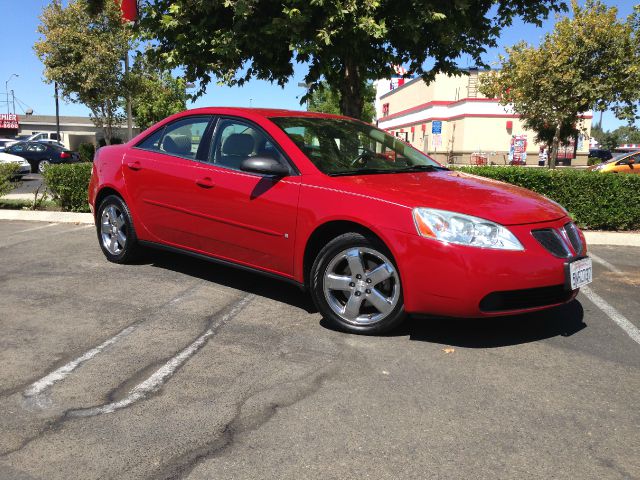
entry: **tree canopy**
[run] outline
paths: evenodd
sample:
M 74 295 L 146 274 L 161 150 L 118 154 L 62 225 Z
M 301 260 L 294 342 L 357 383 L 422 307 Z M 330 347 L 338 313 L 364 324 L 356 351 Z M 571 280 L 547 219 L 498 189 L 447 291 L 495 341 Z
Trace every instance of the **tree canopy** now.
M 140 128 L 145 128 L 169 115 L 185 109 L 187 97 L 184 80 L 173 77 L 169 71 L 150 65 L 143 55 L 138 55 L 130 72 L 125 72 L 123 61 L 135 43 L 136 34 L 130 25 L 124 23 L 117 2 L 109 1 L 103 4 L 101 9 L 90 10 L 88 0 L 72 0 L 64 7 L 61 0 L 53 0 L 43 11 L 38 31 L 42 36 L 33 47 L 44 65 L 44 74 L 47 81 L 57 83 L 63 98 L 67 101 L 84 104 L 90 111 L 95 125 L 103 131 L 104 140 L 108 144 L 112 142 L 115 129 L 121 125 L 125 118 L 123 110 L 124 98 L 131 95 L 134 120 Z
M 554 167 L 560 142 L 577 132 L 580 127 L 579 116 L 596 105 L 596 109 L 612 108 L 619 118 L 633 120 L 637 113 L 637 103 L 640 98 L 640 51 L 630 19 L 623 21 L 618 19 L 616 7 L 609 8 L 598 0 L 588 0 L 583 8 L 573 0 L 573 16 L 559 19 L 553 32 L 547 34 L 537 48 L 522 42 L 506 50 L 509 56 L 500 58 L 499 69 L 483 76 L 479 90 L 487 96 L 500 98 L 502 105 L 511 105 L 524 121 L 524 125 L 537 133 L 537 140 L 552 145 L 549 167 Z
M 311 111 L 335 114 L 340 114 L 340 92 L 330 87 L 326 81 L 322 81 L 317 88 L 310 95 L 308 101 L 308 109 Z M 374 102 L 375 100 L 375 86 L 371 83 L 367 83 L 363 89 L 363 108 L 361 117 L 359 119 L 369 123 L 373 120 L 376 114 Z
M 340 109 L 342 113 L 360 118 L 364 107 L 364 87 L 368 81 L 391 76 L 393 64 L 405 65 L 411 73 L 431 81 L 437 72 L 456 73 L 460 71 L 457 62 L 461 55 L 468 55 L 473 62 L 482 65 L 482 55 L 487 47 L 495 46 L 501 28 L 511 23 L 514 16 L 522 16 L 525 21 L 538 23 L 549 14 L 564 8 L 564 0 L 425 0 L 412 2 L 392 0 L 259 0 L 196 1 L 190 0 L 143 0 L 140 29 L 153 46 L 154 59 L 164 61 L 169 68 L 183 67 L 187 82 L 200 82 L 199 93 L 203 93 L 208 83 L 215 80 L 231 85 L 240 85 L 253 78 L 267 80 L 283 85 L 293 76 L 295 63 L 308 64 L 305 82 L 310 85 L 311 95 L 324 79 L 329 86 L 340 93 Z M 98 5 L 103 0 L 90 0 Z
M 186 82 L 181 78 L 176 78 L 168 71 L 149 64 L 144 55 L 138 55 L 135 60 L 131 71 L 132 109 L 136 124 L 141 130 L 149 127 L 166 117 L 185 109 L 188 97 L 186 90 Z
M 92 15 L 88 12 L 86 3 L 82 0 L 71 0 L 65 8 L 60 0 L 53 0 L 43 11 L 38 31 L 43 36 L 33 47 L 45 67 L 44 74 L 47 81 L 57 83 L 63 98 L 67 101 L 83 104 L 89 108 L 92 119 L 98 128 L 102 128 L 106 142 L 110 143 L 114 129 L 123 119 L 119 99 L 123 92 L 124 73 L 121 62 L 129 50 L 131 35 L 130 28 L 121 21 L 121 14 L 115 2 L 107 2 L 100 14 Z

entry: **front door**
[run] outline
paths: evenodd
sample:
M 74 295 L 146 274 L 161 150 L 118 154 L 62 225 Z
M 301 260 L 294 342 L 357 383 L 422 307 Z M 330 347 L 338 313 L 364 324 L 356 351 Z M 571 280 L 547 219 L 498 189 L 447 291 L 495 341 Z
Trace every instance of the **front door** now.
M 289 276 L 293 276 L 293 258 L 300 179 L 280 150 L 265 132 L 256 125 L 239 119 L 223 118 L 218 121 L 209 158 L 209 167 L 214 185 L 211 189 L 202 192 L 201 211 L 210 221 L 206 231 L 210 241 L 208 249 L 210 254 L 269 271 Z M 291 167 L 292 175 L 281 178 L 276 178 L 240 171 L 241 161 L 252 156 L 271 156 Z

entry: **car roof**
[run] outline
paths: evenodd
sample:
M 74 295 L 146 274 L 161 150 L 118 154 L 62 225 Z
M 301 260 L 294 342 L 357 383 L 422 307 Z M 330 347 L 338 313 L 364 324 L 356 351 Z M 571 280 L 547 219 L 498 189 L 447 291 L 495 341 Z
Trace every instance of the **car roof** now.
M 219 107 L 211 106 L 188 110 L 181 113 L 190 115 L 197 114 L 233 114 L 246 115 L 246 114 L 262 116 L 266 118 L 281 117 L 301 117 L 324 118 L 351 119 L 345 116 L 318 112 L 290 110 L 285 109 L 265 108 L 226 107 Z

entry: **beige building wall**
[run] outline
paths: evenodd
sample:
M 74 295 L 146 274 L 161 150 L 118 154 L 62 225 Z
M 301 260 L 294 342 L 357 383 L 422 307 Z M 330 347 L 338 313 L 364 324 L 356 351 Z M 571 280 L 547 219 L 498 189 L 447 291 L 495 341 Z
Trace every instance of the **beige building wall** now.
M 380 90 L 377 101 L 377 111 L 379 126 L 395 134 L 406 132 L 408 140 L 413 146 L 433 156 L 439 161 L 449 163 L 469 163 L 480 156 L 490 164 L 508 164 L 512 135 L 527 135 L 527 165 L 538 165 L 540 146 L 535 141 L 535 133 L 524 128 L 521 119 L 509 109 L 499 105 L 498 101 L 485 98 L 477 90 L 479 71 L 471 70 L 469 75 L 451 77 L 440 73 L 431 84 L 427 85 L 420 79 L 414 79 L 394 90 L 385 92 Z M 575 166 L 586 165 L 589 148 L 589 138 L 592 122 L 590 111 L 580 121 L 579 127 L 584 133 L 579 140 L 575 158 L 570 163 Z M 435 120 L 443 122 L 439 143 L 432 133 L 432 125 Z M 383 116 L 383 105 L 388 103 L 388 115 Z

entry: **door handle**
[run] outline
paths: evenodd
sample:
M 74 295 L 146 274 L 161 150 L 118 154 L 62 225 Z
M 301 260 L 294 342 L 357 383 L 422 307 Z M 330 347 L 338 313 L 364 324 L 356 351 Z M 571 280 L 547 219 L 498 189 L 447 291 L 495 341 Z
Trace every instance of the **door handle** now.
M 127 165 L 129 169 L 136 171 L 141 169 L 142 167 L 139 161 L 135 161 L 131 162 L 128 162 Z
M 205 177 L 203 178 L 197 179 L 195 182 L 198 186 L 202 188 L 209 189 L 214 187 L 214 183 L 210 177 Z

